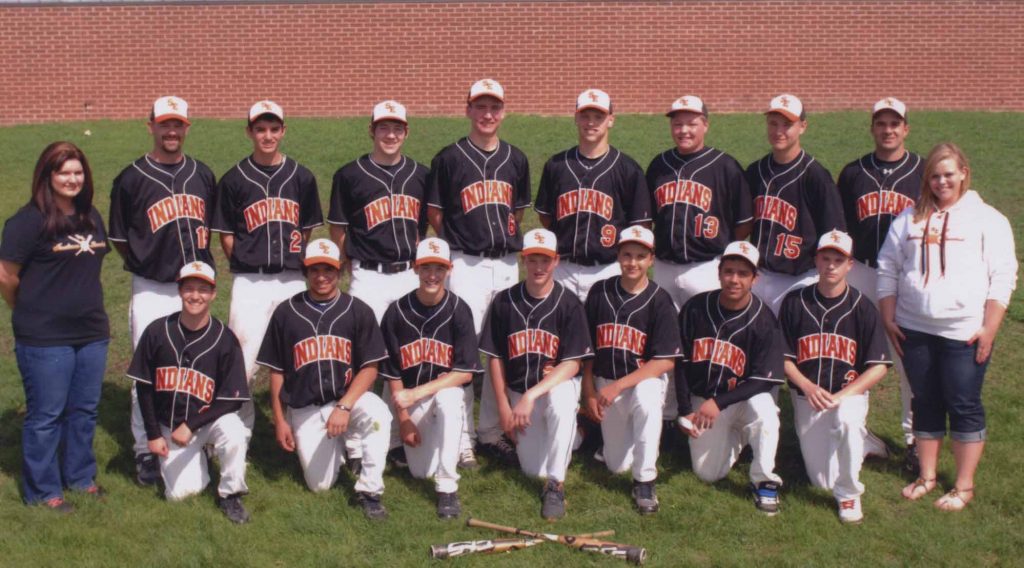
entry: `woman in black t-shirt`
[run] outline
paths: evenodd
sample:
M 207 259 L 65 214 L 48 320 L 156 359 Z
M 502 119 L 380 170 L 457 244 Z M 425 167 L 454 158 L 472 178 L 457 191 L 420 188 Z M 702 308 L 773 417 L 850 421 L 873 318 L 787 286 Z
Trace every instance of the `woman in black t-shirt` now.
M 64 487 L 99 497 L 103 493 L 95 481 L 97 468 L 92 446 L 109 340 L 109 324 L 104 308 L 100 274 L 103 257 L 109 249 L 101 217 L 92 204 L 93 188 L 90 168 L 82 151 L 70 142 L 54 142 L 43 151 L 35 167 L 30 201 L 5 222 L 0 243 L 0 293 L 13 311 L 12 319 L 17 363 L 23 379 L 27 411 L 23 428 L 23 497 L 27 504 L 41 504 L 61 512 L 71 512 L 72 506 L 64 501 Z

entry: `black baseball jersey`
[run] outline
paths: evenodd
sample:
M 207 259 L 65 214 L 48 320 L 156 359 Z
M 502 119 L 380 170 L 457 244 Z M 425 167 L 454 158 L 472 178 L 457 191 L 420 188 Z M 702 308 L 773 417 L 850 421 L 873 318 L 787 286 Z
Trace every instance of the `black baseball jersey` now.
M 212 316 L 207 326 L 201 330 L 189 330 L 179 323 L 181 311 L 159 319 L 147 326 L 134 353 L 127 374 L 133 380 L 154 387 L 154 407 L 159 424 L 173 430 L 182 423 L 190 423 L 217 401 L 246 401 L 251 398 L 246 379 L 243 356 L 239 342 L 230 329 Z
M 530 175 L 527 158 L 519 149 L 501 140 L 493 152 L 487 152 L 474 145 L 468 138 L 463 138 L 441 150 L 432 161 L 428 181 L 427 199 L 429 206 L 443 210 L 443 237 L 452 249 L 472 253 L 485 253 L 498 254 L 522 250 L 522 234 L 514 216 L 516 210 L 528 207 L 531 201 Z
M 651 280 L 645 290 L 633 295 L 621 287 L 621 277 L 617 276 L 596 283 L 589 291 L 585 305 L 591 338 L 595 351 L 594 372 L 595 376 L 612 380 L 616 380 L 636 370 L 646 362 L 652 359 L 681 357 L 680 339 L 673 301 L 666 291 Z
M 384 314 L 381 325 L 389 356 L 381 365 L 380 375 L 392 380 L 401 380 L 405 388 L 412 388 L 435 379 L 449 371 L 482 373 L 472 312 L 467 304 L 453 293 L 447 291 L 441 302 L 433 306 L 423 305 L 413 291 L 391 304 Z
M 845 231 L 846 226 L 840 197 L 830 173 L 804 150 L 797 158 L 788 164 L 776 164 L 770 154 L 750 165 L 745 173 L 754 198 L 754 226 L 750 239 L 758 248 L 760 255 L 760 266 L 774 272 L 793 275 L 801 274 L 813 268 L 813 258 L 819 236 L 834 229 Z
M 284 383 L 281 393 L 281 402 L 295 409 L 311 405 L 322 405 L 342 398 L 355 375 L 366 365 L 385 359 L 387 354 L 381 332 L 371 308 L 362 301 L 342 292 L 326 303 L 314 302 L 307 292 L 301 292 L 278 306 L 273 313 L 257 358 L 257 363 L 284 374 Z
M 815 284 L 792 292 L 783 300 L 779 318 L 786 342 L 785 357 L 795 362 L 802 375 L 832 393 L 837 393 L 871 366 L 878 364 L 892 365 L 887 342 L 877 309 L 862 293 L 849 285 L 841 296 L 827 299 L 819 293 Z M 793 391 L 803 397 L 803 392 L 794 386 Z
M 695 295 L 682 307 L 678 318 L 684 359 L 676 367 L 676 387 L 680 416 L 691 413 L 690 393 L 706 399 L 713 397 L 720 409 L 767 391 L 784 380 L 784 339 L 777 320 L 767 305 L 754 294 L 746 307 L 738 311 L 727 310 L 719 303 L 720 289 Z
M 844 167 L 839 176 L 838 186 L 842 200 L 848 231 L 854 242 L 853 257 L 871 266 L 876 266 L 877 256 L 893 219 L 908 207 L 913 207 L 920 195 L 924 166 L 920 156 L 907 151 L 901 161 L 891 162 L 878 160 L 872 152 Z
M 564 258 L 583 264 L 609 264 L 616 261 L 618 234 L 630 225 L 651 221 L 650 200 L 642 170 L 633 159 L 612 147 L 600 158 L 590 159 L 580 155 L 578 146 L 550 157 L 544 167 L 534 207 L 538 213 L 549 216 L 552 221 L 550 229 L 557 235 L 558 253 Z
M 321 225 L 323 221 L 315 177 L 309 170 L 287 157 L 277 166 L 261 166 L 248 157 L 234 166 L 220 179 L 211 224 L 212 231 L 234 235 L 234 246 L 230 260 L 230 270 L 235 273 L 276 273 L 286 270 L 299 270 L 305 243 L 303 232 Z
M 145 154 L 122 171 L 113 182 L 110 205 L 109 240 L 127 244 L 128 253 L 125 259 L 125 269 L 141 277 L 160 282 L 174 282 L 181 267 L 188 262 L 201 261 L 214 266 L 214 261 L 209 249 L 209 222 L 214 199 L 215 177 L 206 165 L 186 155 L 180 163 L 171 165 L 157 163 Z
M 646 172 L 646 179 L 655 213 L 654 220 L 655 249 L 656 257 L 662 260 L 682 264 L 708 261 L 721 255 L 727 245 L 734 240 L 733 229 L 738 225 L 751 221 L 753 203 L 748 183 L 741 166 L 733 157 L 711 146 L 683 156 L 674 148 L 661 153 L 652 160 Z
M 480 343 L 480 351 L 490 356 L 500 358 L 504 363 L 507 388 L 522 394 L 540 382 L 551 369 L 564 361 L 593 357 L 593 351 L 589 335 L 585 331 L 587 323 L 583 305 L 577 297 L 556 282 L 551 292 L 543 299 L 534 298 L 527 293 L 525 283 L 520 283 L 498 293 L 492 302 L 485 318 Z
M 328 217 L 329 224 L 346 226 L 346 252 L 348 257 L 356 260 L 383 263 L 414 261 L 418 241 L 427 228 L 425 198 L 428 172 L 426 167 L 404 156 L 395 166 L 382 166 L 373 161 L 368 154 L 358 159 L 343 166 L 334 174 Z

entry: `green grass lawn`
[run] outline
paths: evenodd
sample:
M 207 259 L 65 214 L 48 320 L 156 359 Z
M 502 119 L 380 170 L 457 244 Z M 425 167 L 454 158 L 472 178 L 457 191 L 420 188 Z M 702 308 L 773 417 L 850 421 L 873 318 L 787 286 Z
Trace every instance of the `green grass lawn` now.
M 808 486 L 792 425 L 788 395 L 782 396 L 783 430 L 777 470 L 786 481 L 782 515 L 771 519 L 757 515 L 745 491 L 747 465 L 739 465 L 725 480 L 708 487 L 689 471 L 689 453 L 679 450 L 661 455 L 658 488 L 663 510 L 655 516 L 641 518 L 632 510 L 629 476 L 613 476 L 592 459 L 574 459 L 567 478 L 568 517 L 554 526 L 539 519 L 538 482 L 491 464 L 464 475 L 460 490 L 465 513 L 498 523 L 568 533 L 615 528 L 614 540 L 647 547 L 650 565 L 1020 565 L 1024 560 L 1024 497 L 1015 484 L 1024 477 L 1024 426 L 1019 416 L 1024 404 L 1024 306 L 1018 289 L 988 372 L 986 392 L 990 439 L 977 480 L 977 499 L 961 514 L 942 514 L 930 506 L 940 491 L 914 504 L 903 500 L 898 491 L 907 482 L 898 459 L 868 462 L 863 470 L 865 525 L 844 528 L 836 519 L 831 495 Z M 426 563 L 429 544 L 499 536 L 435 518 L 433 484 L 391 471 L 385 477 L 389 521 L 372 525 L 348 502 L 352 480 L 345 478 L 328 494 L 313 495 L 305 489 L 296 457 L 278 450 L 270 423 L 265 379 L 257 383 L 260 416 L 249 452 L 250 525 L 232 526 L 215 507 L 212 491 L 182 503 L 166 503 L 156 489 L 136 487 L 128 421 L 128 381 L 122 377 L 131 353 L 126 317 L 130 282 L 114 254 L 106 261 L 103 276 L 113 335 L 96 439 L 100 483 L 110 492 L 104 504 L 71 495 L 79 510 L 65 518 L 22 505 L 19 487 L 24 397 L 13 354 L 13 336 L 5 322 L 0 335 L 0 566 L 90 565 L 198 566 L 411 565 Z M 963 145 L 972 162 L 975 189 L 1011 219 L 1020 251 L 1024 238 L 1024 162 L 1021 158 L 1024 113 L 913 113 L 909 148 L 924 154 L 938 141 L 951 140 Z M 106 217 L 111 179 L 152 145 L 141 119 L 0 128 L 0 217 L 5 219 L 27 201 L 32 169 L 42 147 L 63 138 L 81 146 L 91 161 L 97 192 L 96 205 Z M 366 119 L 291 119 L 283 148 L 317 175 L 325 213 L 334 169 L 369 150 Z M 871 148 L 866 112 L 813 115 L 803 143 L 833 174 Z M 570 117 L 509 116 L 501 133 L 529 155 L 535 187 L 546 157 L 576 143 Z M 186 145 L 189 154 L 204 161 L 219 175 L 251 150 L 240 121 L 196 120 Z M 714 115 L 708 141 L 747 164 L 767 152 L 760 115 Z M 643 165 L 670 144 L 666 119 L 660 116 L 618 116 L 611 141 Z M 448 561 L 459 565 L 614 565 L 616 561 L 549 544 L 499 557 L 475 556 Z M 467 131 L 465 119 L 413 119 L 406 151 L 427 165 L 435 152 Z M 892 375 L 873 391 L 870 428 L 902 450 L 897 383 Z M 230 284 L 224 273 L 214 313 L 226 321 Z M 953 478 L 952 460 L 944 453 L 939 486 L 949 489 Z M 526 227 L 537 226 L 536 214 L 527 211 Z M 9 322 L 9 309 L 1 306 L 0 321 Z M 219 267 L 227 266 L 216 244 Z

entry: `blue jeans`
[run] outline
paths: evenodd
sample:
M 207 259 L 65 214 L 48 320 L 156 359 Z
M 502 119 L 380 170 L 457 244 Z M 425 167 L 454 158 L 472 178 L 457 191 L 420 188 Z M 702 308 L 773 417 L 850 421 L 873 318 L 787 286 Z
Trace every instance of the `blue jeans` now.
M 63 487 L 84 491 L 93 485 L 97 470 L 93 447 L 93 441 L 109 340 L 76 346 L 37 347 L 16 343 L 15 349 L 18 367 L 23 379 L 27 410 L 23 428 L 23 489 L 25 502 L 32 504 L 63 496 Z
M 986 439 L 985 413 L 981 400 L 981 393 L 988 360 L 979 365 L 975 360 L 977 345 L 969 345 L 965 342 L 901 328 L 906 338 L 902 345 L 904 355 L 902 359 L 913 394 L 912 406 L 914 435 L 921 439 L 942 439 L 946 433 L 946 420 L 948 415 L 950 436 L 953 440 L 961 442 L 978 442 Z

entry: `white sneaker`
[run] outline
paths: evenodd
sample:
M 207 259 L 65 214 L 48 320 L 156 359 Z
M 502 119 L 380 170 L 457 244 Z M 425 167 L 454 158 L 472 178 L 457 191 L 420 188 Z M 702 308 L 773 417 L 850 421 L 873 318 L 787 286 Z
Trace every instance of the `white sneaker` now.
M 844 524 L 858 524 L 862 522 L 864 517 L 862 510 L 860 498 L 843 500 L 837 500 L 838 514 L 840 522 Z

